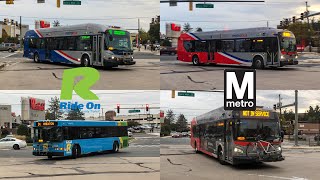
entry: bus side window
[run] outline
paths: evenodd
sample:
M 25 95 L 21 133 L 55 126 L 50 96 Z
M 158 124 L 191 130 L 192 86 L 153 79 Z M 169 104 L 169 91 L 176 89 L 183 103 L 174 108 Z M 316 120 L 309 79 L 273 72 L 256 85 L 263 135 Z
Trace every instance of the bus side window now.
M 217 52 L 221 52 L 222 50 L 221 40 L 217 40 L 216 43 L 216 50 Z

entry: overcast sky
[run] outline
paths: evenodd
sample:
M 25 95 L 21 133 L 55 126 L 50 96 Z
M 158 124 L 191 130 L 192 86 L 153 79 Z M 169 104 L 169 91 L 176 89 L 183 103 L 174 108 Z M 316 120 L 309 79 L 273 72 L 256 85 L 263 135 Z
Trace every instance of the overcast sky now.
M 117 104 L 120 104 L 120 108 L 138 108 L 144 106 L 145 108 L 145 104 L 149 104 L 151 114 L 158 114 L 160 109 L 152 109 L 152 107 L 160 107 L 160 102 L 159 91 L 145 90 L 147 91 L 137 90 L 125 91 L 121 90 L 115 91 L 94 90 L 93 92 L 96 93 L 100 100 L 96 101 L 90 101 L 96 103 L 100 103 L 103 110 L 105 112 L 109 110 L 113 110 L 116 111 Z M 12 111 L 16 113 L 16 115 L 21 115 L 21 97 L 28 97 L 28 96 L 32 97 L 46 100 L 46 110 L 48 107 L 48 102 L 51 98 L 56 96 L 60 99 L 60 91 L 55 90 L 47 91 L 41 90 L 43 91 L 34 91 L 36 90 L 28 91 L 24 90 L 19 91 L 15 91 L 9 90 L 11 91 L 0 90 L 0 105 L 11 105 Z M 73 102 L 77 101 L 80 103 L 86 103 L 89 101 L 83 101 L 78 95 L 73 95 Z M 129 114 L 128 111 L 130 109 L 120 109 L 120 115 L 124 115 Z M 85 117 L 93 116 L 98 117 L 100 113 L 87 113 Z M 142 114 L 145 112 L 144 109 L 140 109 Z
M 152 18 L 160 14 L 159 9 L 159 0 L 86 0 L 82 0 L 82 6 L 74 5 L 63 5 L 63 0 L 61 0 L 61 8 L 56 8 L 56 0 L 46 0 L 46 4 L 37 4 L 37 0 L 15 0 L 15 5 L 6 5 L 5 2 L 0 2 L 0 20 L 7 17 L 16 21 L 19 21 L 19 16 L 22 16 L 23 24 L 29 24 L 31 29 L 34 29 L 34 20 L 46 20 L 52 22 L 55 20 L 59 20 L 62 25 L 67 25 L 85 23 L 97 23 L 107 25 L 113 25 L 120 26 L 127 29 L 138 29 L 138 17 L 140 17 L 140 24 L 143 29 L 148 30 Z M 91 19 L 89 20 L 78 20 L 80 19 Z M 128 19 L 121 19 L 126 18 Z
M 195 97 L 185 97 L 177 96 L 173 99 L 171 96 L 171 91 L 161 91 L 161 110 L 167 111 L 168 109 L 172 109 L 177 116 L 181 113 L 185 115 L 189 122 L 194 117 L 200 115 L 220 107 L 224 105 L 224 92 L 195 92 Z M 282 101 L 283 105 L 290 104 L 294 102 L 295 98 L 295 94 L 294 90 L 265 90 L 261 91 L 257 91 L 257 102 L 256 102 L 258 106 L 265 106 L 273 109 L 273 104 L 279 103 L 279 94 L 281 94 Z M 299 113 L 303 113 L 311 106 L 320 105 L 320 90 L 316 91 L 308 91 L 298 91 L 298 109 Z M 294 112 L 294 107 L 288 107 L 287 110 L 292 109 Z
M 292 16 L 300 17 L 300 14 L 306 10 L 305 4 L 305 0 L 265 0 L 265 3 L 213 3 L 215 8 L 211 9 L 195 8 L 195 3 L 193 3 L 193 11 L 189 11 L 189 3 L 178 3 L 178 6 L 170 8 L 168 3 L 160 3 L 161 25 L 161 32 L 165 34 L 165 23 L 169 23 L 172 22 L 181 24 L 183 26 L 184 23 L 189 22 L 192 28 L 201 27 L 203 31 L 222 30 L 255 27 L 267 27 L 267 21 L 269 21 L 269 27 L 276 27 L 283 18 L 292 18 Z M 320 0 L 309 0 L 308 2 L 310 6 L 309 9 L 310 13 L 320 12 Z M 208 21 L 206 22 L 196 22 L 198 21 Z M 315 17 L 319 19 L 320 15 Z

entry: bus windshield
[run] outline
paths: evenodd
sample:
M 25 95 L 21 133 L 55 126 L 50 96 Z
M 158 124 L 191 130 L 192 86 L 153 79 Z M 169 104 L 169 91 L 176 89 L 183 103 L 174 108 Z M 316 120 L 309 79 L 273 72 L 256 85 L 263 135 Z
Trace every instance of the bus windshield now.
M 293 38 L 284 37 L 283 39 L 282 37 L 281 44 L 281 51 L 290 52 L 295 52 L 296 50 L 296 40 L 297 39 Z
M 105 48 L 108 49 L 109 49 L 111 46 L 113 50 L 123 50 L 128 51 L 132 50 L 130 38 L 130 33 L 126 32 L 127 31 L 113 30 L 109 30 L 109 31 L 105 37 Z
M 242 120 L 238 120 L 236 124 L 237 124 L 237 129 L 236 136 L 239 137 L 243 137 L 248 141 L 256 141 L 258 136 L 260 136 L 260 140 L 269 141 L 273 141 L 273 140 L 281 137 L 280 134 L 280 129 L 279 122 L 276 120 L 263 120 L 259 119 L 259 120 L 252 119 L 248 120 L 244 119 Z
M 34 129 L 34 140 L 35 142 L 39 142 L 39 140 L 42 140 L 44 142 L 49 142 L 47 141 L 54 142 L 59 142 L 63 141 L 63 137 L 62 128 L 60 127 L 38 127 Z

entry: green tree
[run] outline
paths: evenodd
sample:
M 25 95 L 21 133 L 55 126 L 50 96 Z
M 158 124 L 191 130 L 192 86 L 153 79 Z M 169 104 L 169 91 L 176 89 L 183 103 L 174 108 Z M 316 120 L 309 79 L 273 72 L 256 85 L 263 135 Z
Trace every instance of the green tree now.
M 159 42 L 160 42 L 160 23 L 153 23 L 155 24 L 150 24 L 150 28 L 148 32 L 148 33 L 150 37 L 150 39 L 152 43 Z
M 307 44 L 308 44 L 310 40 L 309 37 L 313 36 L 315 33 L 311 25 L 310 27 L 310 31 L 308 30 L 309 28 L 308 23 L 304 22 L 295 22 L 297 23 L 293 23 L 288 26 L 288 30 L 289 30 L 294 33 L 295 36 L 298 42 L 299 42 L 303 39 L 305 39 Z
M 128 121 L 128 127 L 134 127 L 140 125 L 138 122 L 134 121 Z
M 309 110 L 306 111 L 305 119 L 306 121 L 315 123 L 319 122 L 320 118 L 320 108 L 317 104 L 314 108 L 311 106 L 310 105 Z
M 53 27 L 56 27 L 61 26 L 59 20 L 55 20 L 53 23 Z
M 60 100 L 59 98 L 55 96 L 56 97 L 52 98 L 51 99 L 49 102 L 49 107 L 46 112 L 46 119 L 49 120 L 56 120 L 62 118 L 63 113 L 64 112 L 60 111 Z
M 165 125 L 161 125 L 161 129 L 160 134 L 162 136 L 166 136 L 170 135 L 171 131 L 171 129 L 169 125 L 163 124 Z
M 176 125 L 177 127 L 177 131 L 182 132 L 182 131 L 186 131 L 187 129 L 187 124 L 188 126 L 187 120 L 183 114 L 180 114 L 177 119 Z
M 26 125 L 22 124 L 18 126 L 17 133 L 19 135 L 29 136 L 29 129 Z
M 190 24 L 189 23 L 185 23 L 183 26 L 183 31 L 186 32 L 190 32 L 192 29 Z
M 201 27 L 197 27 L 196 30 L 196 32 L 202 32 L 203 31 Z
M 172 44 L 169 39 L 163 39 L 165 40 L 161 40 L 160 45 L 163 46 L 170 46 L 171 48 Z
M 175 117 L 175 115 L 171 109 L 169 109 L 166 113 L 166 115 L 164 119 L 164 124 L 165 124 L 169 125 L 174 123 Z
M 70 110 L 67 115 L 67 118 L 65 119 L 72 120 L 85 120 L 84 115 L 84 114 L 80 109 L 76 109 L 74 110 Z
M 141 29 L 139 31 L 139 38 L 141 39 L 140 42 L 140 43 L 144 44 L 148 43 L 147 42 L 150 38 L 149 34 L 145 31 L 145 30 Z

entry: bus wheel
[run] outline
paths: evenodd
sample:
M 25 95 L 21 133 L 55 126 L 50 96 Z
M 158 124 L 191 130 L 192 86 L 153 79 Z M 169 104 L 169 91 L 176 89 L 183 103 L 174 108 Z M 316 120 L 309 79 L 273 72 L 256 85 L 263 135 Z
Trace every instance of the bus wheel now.
M 89 67 L 90 65 L 90 60 L 88 56 L 86 55 L 82 57 L 81 62 L 81 66 L 85 67 Z
M 77 157 L 80 157 L 81 155 L 81 149 L 80 145 L 77 145 Z
M 52 159 L 53 156 L 51 155 L 46 156 L 49 158 L 47 159 Z
M 75 159 L 78 157 L 78 150 L 79 150 L 77 145 L 74 145 L 72 149 L 72 158 Z
M 197 143 L 195 143 L 195 153 L 199 153 L 199 151 L 197 147 Z
M 193 65 L 197 65 L 195 66 L 200 65 L 199 59 L 197 55 L 195 55 L 194 57 L 193 55 L 192 61 Z
M 114 141 L 113 148 L 112 152 L 119 152 L 119 145 L 116 141 L 115 143 Z
M 258 58 L 255 58 L 253 62 L 254 62 L 253 67 L 253 68 L 258 69 L 263 69 L 264 67 L 264 63 L 262 58 L 260 57 L 256 57 Z
M 39 57 L 40 56 L 36 53 L 35 52 L 34 58 L 34 62 L 39 63 L 40 62 Z
M 223 155 L 222 148 L 219 148 L 218 153 L 218 159 L 220 164 L 225 165 L 226 163 L 223 157 Z

